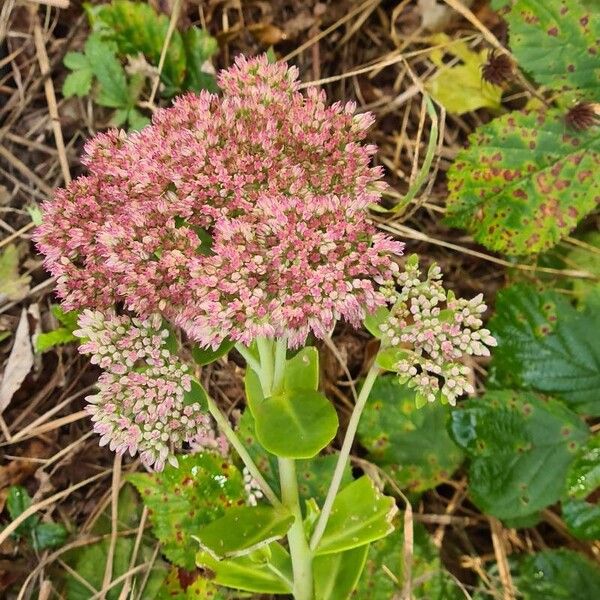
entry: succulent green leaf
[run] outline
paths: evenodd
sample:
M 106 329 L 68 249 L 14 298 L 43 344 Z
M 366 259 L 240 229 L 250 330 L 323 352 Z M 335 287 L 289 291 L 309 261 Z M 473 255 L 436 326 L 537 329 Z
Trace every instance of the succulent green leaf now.
M 535 390 L 559 397 L 575 411 L 596 416 L 600 414 L 600 338 L 597 333 L 600 329 L 600 311 L 589 308 L 582 312 L 575 310 L 564 297 L 553 291 L 537 292 L 532 286 L 516 285 L 501 291 L 498 296 L 495 315 L 491 320 L 489 326 L 498 343 L 493 356 L 490 373 L 490 382 L 495 387 L 515 387 Z
M 232 507 L 226 510 L 224 516 L 201 528 L 195 536 L 200 543 L 203 549 L 213 554 L 215 558 L 233 557 L 248 554 L 279 539 L 285 535 L 295 519 L 287 510 L 268 506 L 244 506 L 242 507 Z
M 331 402 L 321 393 L 309 389 L 297 390 L 288 389 L 257 403 L 251 408 L 255 421 L 255 428 L 257 439 L 266 450 L 277 456 L 297 459 L 314 457 L 334 438 L 338 425 L 337 414 Z
M 518 562 L 516 571 L 513 575 L 513 580 L 523 600 L 593 600 L 600 597 L 600 569 L 588 559 L 574 551 L 563 549 L 549 550 L 535 554 L 523 556 Z
M 317 391 L 319 383 L 319 356 L 318 351 L 315 347 L 309 346 L 302 349 L 286 362 L 283 378 L 283 385 L 285 390 L 310 390 Z
M 196 363 L 202 366 L 214 362 L 223 356 L 224 356 L 235 346 L 235 342 L 226 338 L 216 350 L 210 348 L 206 349 L 200 347 L 196 345 L 193 346 L 192 351 L 192 356 Z
M 346 600 L 350 597 L 362 573 L 370 546 L 367 544 L 344 552 L 314 557 L 313 564 L 315 588 L 315 600 Z
M 459 153 L 448 174 L 450 194 L 447 209 L 447 221 L 450 225 L 467 229 L 474 235 L 475 239 L 491 249 L 511 255 L 523 255 L 537 253 L 553 246 L 573 229 L 581 219 L 596 207 L 600 198 L 600 179 L 597 175 L 600 163 L 600 127 L 578 132 L 566 128 L 563 112 L 554 110 L 525 113 L 514 112 L 498 118 L 479 128 L 470 137 L 470 146 Z
M 404 583 L 403 562 L 404 535 L 402 527 L 399 523 L 394 532 L 385 538 L 371 544 L 363 573 L 353 597 L 358 599 L 383 600 L 399 597 Z M 465 597 L 443 566 L 437 550 L 423 526 L 417 523 L 414 526 L 414 538 L 412 546 L 412 576 L 413 586 L 410 594 L 416 600 L 464 600 Z
M 272 594 L 290 594 L 292 590 L 292 569 L 290 557 L 286 550 L 278 543 L 273 543 L 268 547 L 268 552 L 259 550 L 252 554 L 230 559 L 220 560 L 215 559 L 210 553 L 202 551 L 197 554 L 196 561 L 200 568 L 209 569 L 214 575 L 213 581 L 217 584 L 249 592 Z
M 378 353 L 375 360 L 377 365 L 384 370 L 393 372 L 396 371 L 396 366 L 398 362 L 407 358 L 410 353 L 408 350 L 392 347 L 388 348 L 382 348 Z
M 386 306 L 380 307 L 374 312 L 366 316 L 363 322 L 366 329 L 377 339 L 381 339 L 382 335 L 380 328 L 380 326 L 386 322 L 390 315 L 390 311 Z
M 375 486 L 372 480 L 366 475 L 349 484 L 340 491 L 334 500 L 333 507 L 322 538 L 315 551 L 316 556 L 346 551 L 369 543 L 386 536 L 394 530 L 392 520 L 398 509 L 393 498 L 383 495 Z
M 587 6 L 580 0 L 514 0 L 511 4 L 511 9 L 505 17 L 509 25 L 511 50 L 522 67 L 531 74 L 538 83 L 567 94 L 571 92 L 592 99 L 598 100 L 598 82 L 600 78 L 600 13 L 598 5 L 591 4 Z
M 446 426 L 450 410 L 447 405 L 427 402 L 422 408 L 416 409 L 415 392 L 400 384 L 395 376 L 384 376 L 377 379 L 371 392 L 358 428 L 358 440 L 367 449 L 369 459 L 389 473 L 401 488 L 416 492 L 429 489 L 448 479 L 462 462 L 463 454 L 447 433 Z
M 221 456 L 205 453 L 178 457 L 179 467 L 168 465 L 162 472 L 149 474 L 136 473 L 128 476 L 128 480 L 135 485 L 149 511 L 149 516 L 156 536 L 162 544 L 162 550 L 170 561 L 189 570 L 194 569 L 197 544 L 192 538 L 203 526 L 223 516 L 226 508 L 245 504 L 245 495 L 242 476 L 237 469 Z
M 328 489 L 338 458 L 338 453 L 316 456 L 310 459 L 296 461 L 296 467 L 298 487 L 302 507 L 304 502 L 312 498 L 321 506 L 325 499 Z M 254 427 L 254 421 L 250 410 L 245 410 L 238 426 L 238 434 L 259 469 L 276 494 L 280 494 L 280 488 L 277 457 L 266 452 L 256 438 Z M 347 466 L 343 473 L 342 486 L 353 481 L 351 469 Z
M 451 415 L 451 430 L 455 440 L 470 457 L 469 477 L 471 498 L 482 511 L 502 519 L 510 519 L 527 516 L 557 501 L 562 494 L 567 470 L 577 451 L 587 438 L 587 428 L 582 420 L 559 401 L 541 398 L 533 393 L 513 391 L 489 391 L 483 398 L 467 401 Z

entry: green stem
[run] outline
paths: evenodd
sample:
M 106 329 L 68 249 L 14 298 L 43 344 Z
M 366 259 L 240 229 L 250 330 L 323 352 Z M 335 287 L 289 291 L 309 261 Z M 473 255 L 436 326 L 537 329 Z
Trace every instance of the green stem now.
M 295 520 L 289 530 L 287 535 L 292 564 L 294 582 L 293 587 L 294 600 L 313 600 L 312 556 L 304 530 L 298 490 L 295 462 L 293 459 L 278 458 L 283 505 L 294 515 Z
M 333 503 L 338 492 L 342 479 L 350 454 L 360 418 L 371 390 L 380 370 L 374 363 L 367 375 L 360 392 L 353 410 L 345 435 L 334 472 L 321 513 L 314 530 L 310 543 L 310 548 L 313 552 L 318 545 L 324 533 L 333 505 Z
M 286 362 L 287 344 L 287 336 L 276 340 L 275 351 L 275 361 L 273 375 L 272 392 L 277 393 L 282 385 Z
M 236 344 L 235 346 L 236 350 L 240 353 L 246 362 L 249 367 L 253 370 L 258 373 L 260 370 L 260 365 L 259 363 L 246 347 L 241 344 Z
M 274 359 L 272 345 L 271 341 L 266 338 L 261 337 L 256 339 L 260 358 L 260 368 L 256 372 L 259 377 L 265 398 L 269 398 L 272 394 L 274 371 Z
M 277 507 L 281 506 L 281 502 L 271 488 L 262 475 L 248 452 L 226 418 L 216 404 L 213 399 L 207 396 L 209 411 L 228 440 L 237 452 L 245 466 L 256 481 L 260 487 L 265 496 L 273 506 Z

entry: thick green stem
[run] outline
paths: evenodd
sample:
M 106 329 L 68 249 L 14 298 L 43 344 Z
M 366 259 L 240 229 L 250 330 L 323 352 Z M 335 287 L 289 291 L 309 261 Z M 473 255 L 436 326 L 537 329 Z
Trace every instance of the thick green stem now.
M 287 535 L 292 564 L 294 582 L 293 587 L 294 600 L 313 600 L 312 556 L 304 530 L 298 490 L 295 462 L 293 459 L 278 458 L 283 505 L 294 515 L 295 520 Z
M 327 494 L 322 510 L 312 535 L 310 546 L 311 551 L 315 550 L 321 539 L 325 530 L 332 509 L 333 503 L 338 492 L 349 457 L 361 415 L 373 385 L 379 373 L 380 369 L 374 364 L 369 371 L 361 389 L 352 413 L 345 435 L 333 476 Z
M 230 425 L 228 420 L 218 407 L 212 398 L 208 397 L 208 407 L 209 411 L 230 443 L 237 452 L 246 467 L 259 486 L 261 490 L 272 505 L 276 507 L 281 506 L 281 503 L 262 475 L 246 449 Z

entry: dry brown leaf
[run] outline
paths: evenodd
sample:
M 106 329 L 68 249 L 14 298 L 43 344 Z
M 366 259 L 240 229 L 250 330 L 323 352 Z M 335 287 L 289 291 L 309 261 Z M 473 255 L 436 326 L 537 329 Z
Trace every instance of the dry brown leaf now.
M 14 394 L 20 387 L 22 383 L 33 367 L 34 361 L 34 357 L 29 328 L 28 314 L 26 309 L 22 308 L 21 317 L 15 334 L 15 338 L 13 346 L 5 367 L 4 375 L 0 384 L 0 415 L 3 412 L 10 402 Z
M 248 30 L 257 40 L 261 44 L 265 46 L 270 46 L 275 45 L 287 38 L 287 34 L 279 28 L 269 23 L 259 23 L 248 26 Z

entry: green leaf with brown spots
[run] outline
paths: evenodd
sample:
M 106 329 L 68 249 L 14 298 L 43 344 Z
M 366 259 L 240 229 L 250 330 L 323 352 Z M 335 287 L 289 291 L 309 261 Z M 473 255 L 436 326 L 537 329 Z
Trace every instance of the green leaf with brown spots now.
M 414 391 L 399 383 L 397 377 L 389 375 L 378 378 L 373 387 L 358 428 L 358 440 L 368 451 L 369 459 L 389 473 L 401 488 L 416 492 L 427 490 L 448 479 L 462 462 L 462 452 L 451 440 L 445 428 L 450 407 L 435 403 L 428 403 L 421 408 L 416 408 Z
M 577 537 L 584 539 L 600 539 L 600 505 L 596 502 L 600 491 L 600 433 L 591 437 L 579 450 L 567 473 L 566 486 L 566 496 L 562 502 L 562 517 L 569 530 Z
M 503 390 L 488 392 L 484 397 L 467 401 L 451 414 L 451 431 L 454 439 L 470 457 L 469 476 L 469 493 L 474 503 L 484 512 L 502 519 L 511 519 L 526 516 L 557 501 L 563 493 L 567 471 L 578 450 L 587 438 L 588 430 L 584 422 L 558 400 L 540 397 L 529 392 Z
M 537 292 L 533 287 L 525 285 L 515 285 L 501 291 L 497 298 L 496 313 L 490 321 L 489 326 L 498 343 L 493 355 L 488 386 L 534 390 L 558 397 L 576 412 L 596 416 L 600 415 L 600 335 L 600 312 L 592 306 L 583 311 L 578 311 L 561 295 L 552 291 Z
M 566 128 L 563 112 L 554 110 L 507 114 L 478 129 L 469 138 L 470 146 L 459 153 L 449 172 L 449 196 L 447 208 L 447 223 L 470 231 L 477 241 L 491 249 L 511 255 L 523 255 L 541 252 L 553 246 L 573 229 L 581 219 L 595 208 L 600 200 L 600 127 L 578 132 Z
M 565 92 L 570 97 L 581 96 L 594 100 L 600 99 L 600 4 L 585 2 L 581 0 L 514 0 L 508 13 L 505 17 L 509 25 L 511 50 L 523 69 L 530 73 L 537 82 L 553 89 Z
M 148 509 L 154 533 L 161 543 L 162 551 L 171 562 L 188 570 L 195 569 L 195 555 L 199 546 L 192 538 L 203 526 L 223 516 L 227 507 L 245 505 L 245 493 L 241 474 L 227 459 L 215 454 L 204 453 L 178 457 L 179 467 L 167 466 L 162 472 L 149 474 L 137 473 L 128 476 L 127 480 L 135 485 Z

